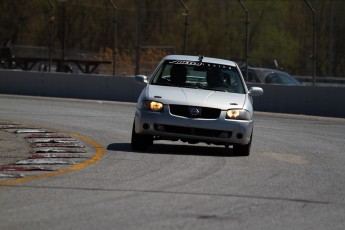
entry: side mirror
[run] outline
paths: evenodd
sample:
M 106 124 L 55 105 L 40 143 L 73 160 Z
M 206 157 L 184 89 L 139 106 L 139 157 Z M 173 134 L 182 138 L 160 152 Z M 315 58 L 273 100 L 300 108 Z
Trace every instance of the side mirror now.
M 263 89 L 259 87 L 251 87 L 249 90 L 249 95 L 254 97 L 257 96 L 261 96 L 263 93 Z
M 135 81 L 142 83 L 146 83 L 145 84 L 149 81 L 148 80 L 147 76 L 143 75 L 136 75 L 135 77 Z

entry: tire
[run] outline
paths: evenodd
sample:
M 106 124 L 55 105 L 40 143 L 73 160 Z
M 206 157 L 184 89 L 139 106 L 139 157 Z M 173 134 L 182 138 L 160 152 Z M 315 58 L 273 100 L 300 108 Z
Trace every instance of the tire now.
M 133 123 L 132 133 L 131 140 L 131 148 L 136 151 L 143 151 L 147 150 L 148 147 L 153 144 L 153 136 L 149 135 L 141 135 L 136 133 L 135 130 L 135 123 Z
M 251 145 L 252 141 L 252 134 L 249 142 L 249 143 L 245 145 L 235 144 L 233 146 L 233 151 L 234 155 L 239 156 L 249 156 L 250 154 Z

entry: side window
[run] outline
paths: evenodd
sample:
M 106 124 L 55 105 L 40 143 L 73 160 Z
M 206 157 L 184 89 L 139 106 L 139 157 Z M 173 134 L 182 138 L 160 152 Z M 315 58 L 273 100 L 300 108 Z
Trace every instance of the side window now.
M 265 80 L 265 83 L 273 83 L 278 84 L 282 83 L 281 79 L 280 79 L 279 75 L 275 74 L 271 74 L 267 76 Z

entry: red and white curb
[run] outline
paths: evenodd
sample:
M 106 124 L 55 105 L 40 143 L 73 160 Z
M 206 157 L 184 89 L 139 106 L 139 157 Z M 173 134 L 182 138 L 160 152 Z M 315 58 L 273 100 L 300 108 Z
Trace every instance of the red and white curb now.
M 93 154 L 87 143 L 82 143 L 81 140 L 75 138 L 68 134 L 62 133 L 56 131 L 28 126 L 14 122 L 0 121 L 0 130 L 2 130 L 24 138 L 33 149 L 28 158 L 19 160 L 11 165 L 0 165 L 0 180 L 2 181 L 7 179 L 20 178 L 39 174 L 40 172 L 61 170 L 65 167 L 69 167 L 72 165 L 78 164 L 93 156 Z

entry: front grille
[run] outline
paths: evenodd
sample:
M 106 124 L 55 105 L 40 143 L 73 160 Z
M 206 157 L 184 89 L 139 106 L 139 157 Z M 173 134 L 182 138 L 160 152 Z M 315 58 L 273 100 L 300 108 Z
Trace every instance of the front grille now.
M 209 129 L 195 128 L 180 126 L 165 125 L 159 124 L 155 124 L 154 126 L 157 131 L 172 133 L 179 134 L 184 134 L 197 136 L 210 137 L 226 138 L 230 138 L 232 134 L 232 132 L 231 131 L 211 130 Z
M 171 115 L 172 114 L 173 115 L 185 117 L 190 118 L 198 118 L 211 119 L 215 119 L 219 118 L 221 111 L 220 109 L 211 108 L 205 107 L 198 107 L 182 105 L 169 105 Z M 193 112 L 190 112 L 194 109 L 196 109 L 200 112 L 197 114 L 193 114 Z

